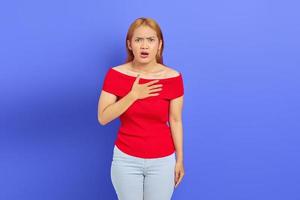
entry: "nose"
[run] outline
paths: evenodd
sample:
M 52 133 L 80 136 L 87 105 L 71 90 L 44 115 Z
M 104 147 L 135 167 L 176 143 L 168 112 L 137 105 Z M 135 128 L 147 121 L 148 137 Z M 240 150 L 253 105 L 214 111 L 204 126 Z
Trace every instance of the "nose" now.
M 148 43 L 146 42 L 144 41 L 146 40 L 144 40 L 141 45 L 142 48 L 148 47 Z

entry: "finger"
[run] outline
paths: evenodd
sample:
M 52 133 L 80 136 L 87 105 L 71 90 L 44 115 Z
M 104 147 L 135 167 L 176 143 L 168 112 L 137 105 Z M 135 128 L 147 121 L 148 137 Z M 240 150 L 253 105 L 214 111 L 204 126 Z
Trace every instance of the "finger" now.
M 184 174 L 182 173 L 180 173 L 178 182 L 182 182 L 181 181 L 183 178 Z
M 180 180 L 176 182 L 175 188 L 178 187 L 179 183 L 180 185 Z
M 175 188 L 177 188 L 180 182 L 178 180 L 175 185 Z
M 181 174 L 179 170 L 177 178 L 177 182 L 179 182 L 181 177 Z
M 180 183 L 183 178 L 183 175 L 180 175 L 179 178 L 178 183 Z
M 149 86 L 159 81 L 160 80 L 152 80 L 154 81 L 150 81 L 144 84 L 147 86 Z
M 164 86 L 161 84 L 155 84 L 148 87 L 149 89 L 160 88 Z
M 135 83 L 139 83 L 140 78 L 140 74 L 138 74 L 134 82 Z
M 175 180 L 176 184 L 179 178 L 179 172 L 175 172 Z
M 152 93 L 147 96 L 156 96 L 160 94 L 158 93 Z
M 175 187 L 177 187 L 180 183 L 183 177 L 184 176 L 179 176 L 178 180 L 176 182 Z
M 175 188 L 179 185 L 179 181 L 176 181 L 175 184 Z
M 179 170 L 179 171 L 176 172 L 176 181 L 178 182 L 183 176 L 183 172 Z
M 159 91 L 163 90 L 160 88 L 156 88 L 158 89 L 152 89 L 151 88 L 150 93 L 158 91 Z

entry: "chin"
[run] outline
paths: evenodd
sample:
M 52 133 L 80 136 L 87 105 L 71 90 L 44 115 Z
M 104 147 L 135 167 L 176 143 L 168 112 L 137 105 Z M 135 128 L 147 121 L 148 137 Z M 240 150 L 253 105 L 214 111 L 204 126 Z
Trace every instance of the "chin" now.
M 154 60 L 150 58 L 144 59 L 139 58 L 138 61 L 138 62 L 143 63 L 149 63 L 153 61 Z

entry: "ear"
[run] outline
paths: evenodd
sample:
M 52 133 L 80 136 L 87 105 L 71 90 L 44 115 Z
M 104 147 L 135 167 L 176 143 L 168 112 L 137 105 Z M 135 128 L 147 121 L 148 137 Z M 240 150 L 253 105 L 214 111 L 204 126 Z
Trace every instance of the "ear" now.
M 127 40 L 127 45 L 130 50 L 132 50 L 131 45 L 129 40 Z
M 162 40 L 160 40 L 159 47 L 160 50 L 162 46 Z

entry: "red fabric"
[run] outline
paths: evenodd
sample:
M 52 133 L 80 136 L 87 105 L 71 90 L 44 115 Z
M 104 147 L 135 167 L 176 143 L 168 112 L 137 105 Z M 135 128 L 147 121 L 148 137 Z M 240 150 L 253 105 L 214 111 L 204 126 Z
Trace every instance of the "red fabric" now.
M 173 153 L 175 149 L 171 133 L 171 129 L 167 123 L 169 120 L 169 108 L 170 100 L 182 96 L 184 93 L 183 80 L 181 72 L 179 76 L 161 79 L 155 84 L 163 84 L 162 90 L 160 91 L 158 96 L 152 96 L 142 99 L 136 100 L 120 117 L 121 124 L 119 128 L 115 142 L 115 145 L 124 152 L 130 155 L 143 158 L 157 158 L 167 156 Z M 102 89 L 117 96 L 118 100 L 128 94 L 136 77 L 127 75 L 110 67 L 106 73 Z M 141 84 L 157 79 L 148 79 L 140 78 L 139 83 Z

